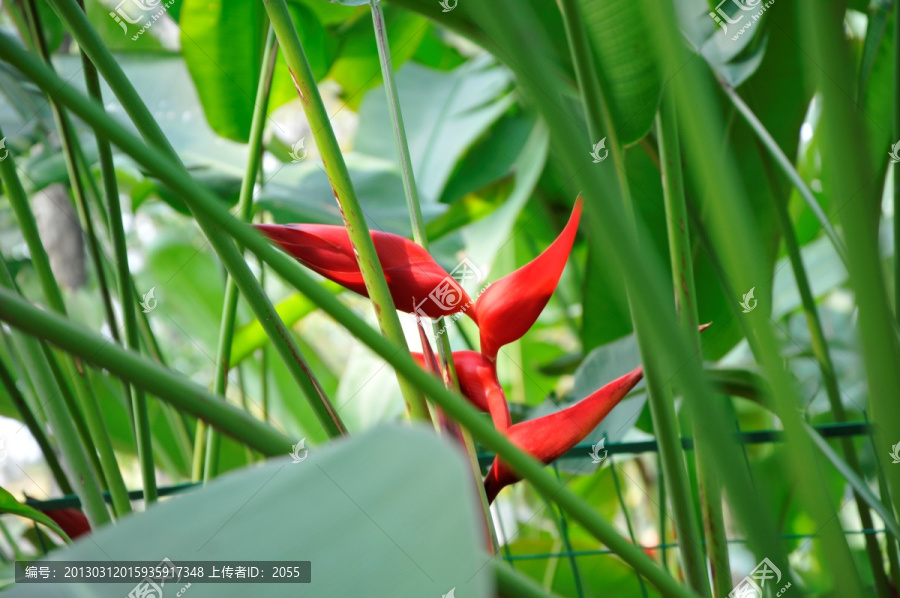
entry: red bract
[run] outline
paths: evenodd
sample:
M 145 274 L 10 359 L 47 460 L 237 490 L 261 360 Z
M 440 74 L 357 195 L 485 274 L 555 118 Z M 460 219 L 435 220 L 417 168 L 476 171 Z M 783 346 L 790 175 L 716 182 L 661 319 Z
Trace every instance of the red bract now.
M 476 351 L 459 351 L 453 353 L 453 359 L 459 381 L 461 393 L 476 407 L 482 411 L 490 413 L 494 424 L 498 431 L 505 432 L 510 426 L 511 422 L 509 408 L 501 386 L 497 378 L 495 364 Z M 425 359 L 421 353 L 412 353 L 413 358 L 425 368 Z
M 544 463 L 551 463 L 582 441 L 627 394 L 642 379 L 643 371 L 640 366 L 631 372 L 609 383 L 576 404 L 552 414 L 514 425 L 507 432 L 508 439 L 514 444 Z M 493 501 L 502 488 L 521 479 L 505 462 L 496 457 L 485 479 L 485 489 L 489 501 Z
M 371 236 L 396 308 L 402 311 L 437 318 L 466 310 L 473 302 L 462 288 L 421 246 L 398 235 L 371 230 Z M 325 277 L 363 296 L 369 296 L 346 228 L 340 226 L 307 224 L 269 225 L 255 225 L 272 240 L 303 264 Z
M 521 338 L 533 325 L 551 297 L 561 276 L 573 244 L 581 213 L 583 200 L 579 195 L 568 223 L 557 239 L 542 253 L 532 261 L 489 286 L 475 303 L 473 318 L 478 322 L 480 330 L 481 353 L 490 360 L 495 360 L 500 347 Z
M 44 511 L 44 513 L 60 526 L 67 535 L 73 540 L 85 534 L 90 533 L 91 529 L 89 522 L 83 512 L 77 508 L 61 508 Z

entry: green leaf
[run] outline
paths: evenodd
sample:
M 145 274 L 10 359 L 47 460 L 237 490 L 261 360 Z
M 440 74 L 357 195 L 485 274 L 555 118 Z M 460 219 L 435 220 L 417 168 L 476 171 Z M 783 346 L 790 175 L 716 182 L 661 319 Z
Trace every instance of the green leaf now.
M 326 30 L 320 18 L 310 6 L 301 2 L 290 2 L 288 8 L 316 81 L 322 80 L 328 73 L 340 42 L 337 36 Z M 276 61 L 268 109 L 270 113 L 290 101 L 300 99 L 285 60 L 280 56 Z M 318 1 L 315 5 L 334 6 L 324 2 Z M 342 9 L 341 14 L 350 9 Z
M 243 142 L 248 140 L 255 92 L 260 70 L 266 23 L 264 6 L 257 2 L 227 2 L 223 0 L 182 0 L 180 19 L 182 54 L 193 79 L 207 120 L 214 131 L 226 138 Z
M 655 116 L 660 89 L 659 75 L 653 60 L 649 34 L 644 24 L 644 19 L 638 3 L 627 0 L 581 0 L 582 14 L 595 54 L 598 73 L 621 143 L 628 145 L 637 141 L 649 131 Z
M 472 60 L 450 72 L 435 71 L 416 64 L 408 65 L 397 73 L 396 80 L 415 178 L 423 204 L 437 202 L 459 158 L 510 106 L 513 97 L 506 93 L 511 82 L 509 71 L 497 65 L 487 55 Z M 384 93 L 368 94 L 360 109 L 360 126 L 356 139 L 356 151 L 390 160 L 393 164 L 397 161 L 391 125 Z
M 298 591 L 331 596 L 442 596 L 454 588 L 457 596 L 484 598 L 494 595 L 482 533 L 470 471 L 456 448 L 438 439 L 430 430 L 388 426 L 309 452 L 306 459 L 296 464 L 288 457 L 292 447 L 285 445 L 285 456 L 254 468 L 231 473 L 118 523 L 95 531 L 90 538 L 48 555 L 46 559 L 108 562 L 111 554 L 118 560 L 172 561 L 199 560 L 311 561 L 312 584 L 266 584 L 264 594 L 274 598 L 296 596 Z M 134 588 L 135 583 L 73 584 L 54 585 L 53 595 L 62 598 L 121 598 Z M 194 584 L 186 595 L 244 598 L 250 585 L 230 584 Z M 18 584 L 11 596 L 46 596 L 46 586 Z M 190 580 L 166 583 L 165 591 L 174 594 Z
M 338 82 L 342 88 L 342 96 L 348 107 L 355 109 L 359 106 L 366 92 L 376 87 L 381 81 L 381 73 L 372 20 L 366 9 L 366 14 L 352 22 L 340 35 L 342 43 L 328 76 Z M 428 25 L 427 19 L 411 12 L 387 6 L 384 10 L 392 63 L 395 71 L 414 55 Z
M 70 541 L 65 532 L 49 517 L 43 513 L 17 501 L 13 495 L 5 489 L 0 486 L 0 513 L 8 513 L 21 516 L 42 524 L 50 528 L 66 540 Z

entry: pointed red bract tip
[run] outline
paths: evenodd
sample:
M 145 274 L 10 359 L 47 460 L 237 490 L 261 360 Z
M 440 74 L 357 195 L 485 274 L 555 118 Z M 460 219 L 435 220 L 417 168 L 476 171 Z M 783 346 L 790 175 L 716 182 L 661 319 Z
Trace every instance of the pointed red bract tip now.
M 516 424 L 509 429 L 508 438 L 515 445 L 547 465 L 560 457 L 583 440 L 638 383 L 644 374 L 641 366 L 602 387 L 578 403 L 552 414 Z M 491 503 L 503 487 L 521 480 L 505 462 L 496 457 L 484 481 L 488 499 Z
M 511 426 L 511 419 L 507 402 L 501 386 L 497 378 L 495 364 L 476 351 L 458 351 L 453 353 L 453 357 L 461 392 L 476 408 L 491 415 L 495 427 L 500 431 L 505 431 Z M 428 370 L 426 358 L 423 354 L 414 352 L 410 355 L 424 369 Z
M 581 215 L 583 200 L 579 195 L 567 224 L 556 240 L 542 253 L 529 263 L 490 285 L 475 303 L 473 318 L 477 321 L 480 331 L 481 353 L 491 360 L 495 360 L 499 348 L 522 337 L 534 324 L 555 290 L 572 248 Z
M 462 287 L 419 245 L 398 235 L 372 230 L 371 236 L 396 308 L 407 313 L 417 313 L 433 319 L 468 310 L 473 302 Z M 282 225 L 260 224 L 255 226 L 288 253 L 310 269 L 356 293 L 369 297 L 357 260 L 355 251 L 345 228 L 340 226 L 308 224 L 294 224 Z

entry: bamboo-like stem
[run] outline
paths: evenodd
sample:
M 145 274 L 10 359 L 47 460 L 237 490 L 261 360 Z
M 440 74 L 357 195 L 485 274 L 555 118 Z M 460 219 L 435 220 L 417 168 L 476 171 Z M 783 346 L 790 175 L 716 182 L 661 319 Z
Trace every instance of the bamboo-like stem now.
M 79 356 L 128 380 L 133 384 L 181 409 L 206 420 L 224 433 L 268 456 L 283 454 L 290 448 L 290 440 L 278 430 L 254 418 L 241 409 L 222 401 L 197 384 L 186 379 L 178 373 L 163 367 L 74 324 L 70 321 L 50 312 L 43 311 L 9 290 L 0 289 L 0 319 L 29 334 L 45 339 L 65 351 Z
M 805 268 L 795 230 L 786 204 L 773 197 L 773 205 L 780 234 L 784 240 L 810 334 L 810 341 L 813 354 L 818 362 L 833 418 L 838 422 L 846 422 L 847 418 L 837 381 L 837 376 Z M 763 124 L 734 90 L 723 83 L 726 94 L 747 123 L 755 132 L 775 160 L 779 161 L 779 155 L 784 156 Z M 872 567 L 874 580 L 879 596 L 885 597 L 890 594 L 878 540 L 874 534 L 865 534 L 865 540 L 867 553 Z M 861 466 L 858 454 L 851 438 L 845 436 L 841 441 L 842 452 L 847 463 L 857 475 L 861 475 Z M 853 492 L 863 529 L 873 529 L 874 525 L 870 509 L 861 495 Z
M 346 429 L 299 350 L 286 327 L 231 239 L 221 235 L 219 228 L 201 211 L 194 213 L 198 223 L 272 341 L 289 371 L 307 399 L 327 434 L 331 437 L 343 435 Z M 132 119 L 139 132 L 152 145 L 166 153 L 171 167 L 186 176 L 186 171 L 154 118 L 126 76 L 74 0 L 50 0 L 53 7 L 84 52 L 88 55 Z M 193 213 L 196 208 L 187 197 L 186 202 Z
M 76 482 L 75 489 L 85 509 L 85 513 L 93 528 L 99 527 L 110 522 L 111 518 L 104 501 L 97 474 L 99 470 L 92 468 L 87 457 L 86 450 L 94 450 L 89 446 L 83 446 L 64 402 L 59 400 L 61 392 L 49 367 L 46 355 L 40 343 L 33 338 L 14 331 L 13 341 L 38 394 L 44 401 L 42 406 Z M 28 303 L 14 290 L 15 286 L 6 265 L 6 261 L 0 255 L 0 293 L 24 304 Z M 49 315 L 50 313 L 33 307 L 36 312 Z M 65 322 L 69 322 L 59 316 L 53 316 Z
M 837 376 L 802 259 L 794 228 L 786 204 L 773 197 L 773 202 L 781 235 L 784 240 L 805 315 L 813 354 L 818 362 L 833 418 L 837 422 L 846 422 L 847 418 L 837 381 Z M 867 554 L 871 565 L 878 596 L 885 598 L 891 594 L 884 569 L 884 563 L 876 534 L 865 534 L 865 541 Z M 854 473 L 862 477 L 862 467 L 852 438 L 842 436 L 840 443 L 845 460 Z M 861 495 L 854 490 L 854 496 L 863 529 L 875 529 L 870 509 Z M 888 536 L 887 542 L 895 541 Z
M 693 589 L 702 595 L 709 595 L 709 585 L 702 545 L 693 507 L 673 399 L 670 392 L 662 382 L 661 375 L 642 322 L 633 318 L 640 353 L 644 365 L 650 410 L 664 470 L 670 485 L 670 496 L 685 576 Z M 617 133 L 593 64 L 593 53 L 581 16 L 578 0 L 561 0 L 560 4 L 588 127 L 591 143 L 601 138 L 601 131 L 605 131 L 610 153 L 615 163 L 619 193 L 632 231 L 638 233 L 634 221 L 634 207 L 631 200 L 623 149 L 617 138 Z M 626 293 L 629 297 L 629 307 L 633 314 L 634 306 L 631 297 L 637 290 L 626 279 Z
M 127 248 L 121 207 L 112 150 L 108 140 L 100 136 L 95 136 L 108 216 L 107 221 L 113 243 L 119 296 L 123 317 L 126 345 L 134 351 L 139 351 L 139 332 L 136 314 L 136 304 L 133 292 L 133 285 L 128 260 Z M 103 105 L 102 91 L 97 70 L 85 53 L 81 52 L 82 62 L 88 94 L 96 101 Z M 131 402 L 133 414 L 135 405 L 144 404 L 145 400 L 140 397 L 136 399 L 133 393 L 142 393 L 126 383 L 124 387 L 125 396 Z M 152 474 L 152 459 L 147 463 L 142 462 L 142 472 L 145 477 Z M 130 502 L 123 506 L 130 512 Z M 79 0 L 79 4 L 84 11 L 83 0 Z M 117 512 L 120 505 L 116 505 Z
M 127 491 L 97 399 L 90 387 L 88 373 L 69 357 L 64 360 L 68 376 L 54 370 L 54 357 L 48 353 L 48 365 L 58 383 L 63 398 L 69 398 L 66 377 L 73 380 L 78 403 L 64 401 L 69 407 L 69 418 L 77 425 L 83 419 L 87 426 L 87 434 L 80 433 L 90 460 L 99 460 L 100 467 L 97 472 L 114 497 L 113 505 L 118 516 L 130 512 L 130 503 L 127 496 Z M 46 300 L 51 309 L 65 316 L 66 310 L 63 298 L 50 265 L 49 259 L 38 232 L 36 222 L 30 208 L 27 197 L 16 172 L 15 159 L 8 155 L 0 164 L 0 176 L 10 202 L 29 250 L 32 262 Z M 43 396 L 43 400 L 58 399 L 57 395 Z M 0 139 L 4 136 L 0 130 Z
M 287 8 L 285 0 L 266 0 L 265 7 L 274 28 L 314 137 L 336 200 L 339 206 L 352 245 L 355 251 L 368 294 L 373 304 L 379 324 L 386 338 L 402 347 L 407 347 L 404 334 L 360 204 L 312 72 Z M 401 377 L 397 377 L 411 418 L 428 421 L 432 420 L 425 399 L 418 390 Z
M 667 232 L 676 308 L 682 329 L 690 340 L 694 348 L 696 361 L 702 365 L 702 359 L 698 327 L 698 312 L 693 270 L 693 262 L 684 189 L 681 153 L 677 127 L 677 114 L 671 94 L 664 94 L 657 118 L 657 130 L 664 200 L 667 217 Z M 726 531 L 724 523 L 721 486 L 713 464 L 707 455 L 709 446 L 698 445 L 695 450 L 695 460 L 697 469 L 703 528 L 706 536 L 706 549 L 709 559 L 713 596 L 727 595 L 732 590 Z
M 894 244 L 894 293 L 895 315 L 897 322 L 900 323 L 900 259 L 897 258 L 900 254 L 900 163 L 894 162 L 893 167 L 893 222 Z M 895 143 L 900 143 L 900 1 L 895 0 L 894 5 L 894 66 L 895 71 L 894 78 L 894 105 L 893 126 Z M 900 579 L 900 571 L 893 571 L 895 585 Z
M 276 50 L 277 44 L 274 31 L 270 25 L 265 43 L 248 144 L 248 158 L 240 191 L 237 210 L 240 221 L 249 223 L 253 212 L 253 194 L 263 153 L 263 139 L 271 85 L 277 54 Z M 232 348 L 238 300 L 238 289 L 232 277 L 227 276 L 218 344 L 216 354 L 216 371 L 213 393 L 225 398 L 228 385 L 229 364 Z M 213 430 L 208 431 L 203 479 L 207 480 L 217 475 L 221 440 Z
M 370 0 L 375 36 L 380 62 L 383 82 L 395 137 L 395 143 L 401 168 L 401 173 L 414 240 L 428 252 L 429 246 L 423 218 L 400 104 L 396 86 L 384 15 L 380 0 Z M 482 509 L 495 554 L 500 549 L 486 493 L 482 481 L 475 447 L 470 434 L 463 429 L 463 443 L 470 462 L 482 504 Z M 441 361 L 449 382 L 448 387 L 452 390 L 459 392 L 459 381 L 453 358 L 445 319 L 441 317 L 433 321 L 432 328 L 436 340 Z
M 640 550 L 625 539 L 587 504 L 566 488 L 536 460 L 516 447 L 462 397 L 450 391 L 420 367 L 405 350 L 384 337 L 317 283 L 292 259 L 276 249 L 259 233 L 237 221 L 209 191 L 199 186 L 168 156 L 142 142 L 15 44 L 0 31 L 0 57 L 14 65 L 41 89 L 53 90 L 58 100 L 100 132 L 131 157 L 210 217 L 222 229 L 262 259 L 276 272 L 387 362 L 401 375 L 429 396 L 451 417 L 470 430 L 475 438 L 509 464 L 518 475 L 527 480 L 546 498 L 555 502 L 590 533 L 637 570 L 666 597 L 694 597 L 693 593 L 682 587 Z M 42 335 L 67 351 L 88 353 L 99 364 L 120 376 L 140 367 L 140 379 L 131 374 L 132 382 L 215 424 L 211 410 L 219 410 L 229 415 L 236 412 L 247 418 L 244 412 L 220 401 L 198 400 L 205 392 L 155 364 L 147 364 L 118 347 L 109 345 L 97 352 L 101 338 L 86 333 L 57 316 L 43 312 L 6 293 L 0 293 L 0 320 L 12 322 L 27 333 Z M 236 437 L 267 454 L 272 454 L 259 446 L 260 436 L 245 429 L 247 419 L 232 428 Z M 248 418 L 253 425 L 264 426 L 261 422 Z M 173 392 L 181 393 L 176 402 Z
M 31 434 L 39 446 L 55 480 L 61 491 L 65 494 L 72 494 L 74 491 L 48 438 L 43 428 L 37 420 L 27 402 L 16 384 L 14 377 L 4 362 L 0 359 L 0 382 L 6 391 L 11 401 Z
M 50 97 L 50 108 L 59 133 L 60 143 L 76 207 L 82 220 L 89 254 L 98 278 L 98 284 L 111 335 L 118 342 L 118 329 L 111 297 L 102 262 L 102 253 L 96 233 L 89 204 L 86 195 L 86 161 L 74 128 L 67 114 L 56 105 Z M 37 53 L 52 67 L 50 52 L 43 35 L 43 27 L 35 0 L 28 0 L 24 3 L 26 17 L 31 30 L 32 42 Z

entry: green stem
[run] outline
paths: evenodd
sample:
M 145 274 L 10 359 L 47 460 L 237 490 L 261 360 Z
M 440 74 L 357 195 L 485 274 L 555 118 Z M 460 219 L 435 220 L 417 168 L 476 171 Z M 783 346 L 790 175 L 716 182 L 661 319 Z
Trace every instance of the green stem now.
M 650 410 L 665 473 L 670 485 L 670 496 L 685 576 L 692 588 L 702 595 L 709 595 L 709 585 L 702 545 L 693 507 L 675 411 L 673 397 L 662 381 L 661 373 L 650 345 L 647 332 L 640 318 L 632 317 L 645 373 Z M 597 78 L 592 49 L 585 30 L 578 0 L 561 0 L 560 4 L 588 127 L 591 142 L 601 139 L 601 131 L 605 131 L 616 168 L 619 192 L 631 230 L 636 234 L 638 230 L 635 224 L 634 206 L 631 200 L 623 149 L 617 139 L 617 133 L 603 91 Z M 625 279 L 630 311 L 634 314 L 635 308 L 632 296 L 639 291 Z
M 98 458 L 101 467 L 97 472 L 107 484 L 114 498 L 114 507 L 118 515 L 130 512 L 130 503 L 127 497 L 127 491 L 97 399 L 90 386 L 88 372 L 68 357 L 65 361 L 67 376 L 58 375 L 59 386 L 64 398 L 68 396 L 66 378 L 73 380 L 78 401 L 88 428 L 88 436 L 84 438 L 86 450 L 91 457 Z M 15 159 L 10 155 L 0 163 L 0 176 L 29 250 L 33 266 L 37 274 L 47 302 L 52 310 L 65 315 L 66 310 L 62 295 L 50 266 L 49 259 L 39 235 L 34 217 L 29 206 L 27 197 L 16 172 Z M 78 423 L 82 416 L 77 405 L 68 403 L 71 421 Z M 0 139 L 4 134 L 0 130 Z
M 321 388 L 286 327 L 245 262 L 241 253 L 231 240 L 221 234 L 221 229 L 212 222 L 204 211 L 197 212 L 191 198 L 185 199 L 201 228 L 274 344 L 289 371 L 307 399 L 327 434 L 333 438 L 346 433 L 346 428 Z M 51 4 L 81 47 L 94 63 L 126 110 L 140 133 L 149 143 L 169 156 L 164 161 L 179 174 L 187 177 L 187 173 L 158 124 L 126 76 L 74 0 L 50 0 Z
M 263 151 L 263 138 L 272 80 L 277 55 L 274 31 L 270 26 L 267 35 L 251 124 L 248 147 L 249 154 L 240 191 L 237 211 L 242 222 L 250 222 L 253 211 L 253 195 Z M 227 276 L 219 339 L 216 354 L 216 373 L 213 392 L 218 396 L 226 397 L 228 384 L 229 364 L 232 348 L 238 300 L 238 289 L 232 277 Z M 220 446 L 220 438 L 210 429 L 207 436 L 206 457 L 203 479 L 207 480 L 217 475 Z
M 373 304 L 379 324 L 386 338 L 409 351 L 402 328 L 362 210 L 312 72 L 287 8 L 285 0 L 266 0 L 265 7 L 277 36 L 324 164 L 326 173 L 339 206 L 353 247 L 355 251 L 368 294 Z M 407 380 L 397 377 L 411 418 L 427 421 L 432 420 L 424 397 Z
M 40 309 L 9 290 L 0 289 L 0 319 L 31 335 L 43 338 L 65 351 L 79 356 L 128 380 L 133 384 L 183 410 L 207 421 L 224 433 L 269 456 L 284 454 L 289 449 L 291 442 L 284 434 L 252 417 L 241 409 L 229 404 L 173 371 L 163 367 L 76 325 L 58 315 Z
M 895 317 L 900 323 L 900 163 L 893 163 L 893 222 L 894 244 L 894 283 Z M 894 119 L 893 126 L 895 143 L 900 143 L 900 0 L 895 0 L 893 12 L 894 26 L 894 92 Z M 895 584 L 900 580 L 900 571 L 893 572 Z
M 451 417 L 470 430 L 475 438 L 509 464 L 523 479 L 527 480 L 548 500 L 554 501 L 590 533 L 637 570 L 665 596 L 687 597 L 695 595 L 679 585 L 639 549 L 620 536 L 614 527 L 545 470 L 544 465 L 516 447 L 462 397 L 450 391 L 418 365 L 402 347 L 385 338 L 306 274 L 297 262 L 273 247 L 260 233 L 236 220 L 209 191 L 197 185 L 177 163 L 156 149 L 145 145 L 93 103 L 87 100 L 0 32 L 0 57 L 14 65 L 40 88 L 54 93 L 59 101 L 108 138 L 122 150 L 206 214 L 222 229 L 266 262 L 271 268 L 392 366 L 402 376 L 433 399 Z M 0 318 L 30 333 L 44 336 L 68 351 L 84 353 L 117 375 L 129 374 L 133 383 L 143 385 L 146 390 L 222 427 L 210 413 L 214 411 L 228 415 L 229 432 L 266 455 L 282 451 L 286 438 L 240 410 L 213 398 L 200 388 L 155 364 L 147 363 L 98 337 L 84 332 L 62 318 L 42 311 L 6 293 L 0 293 Z M 281 444 L 269 443 L 261 448 L 262 438 L 272 438 L 273 433 Z M 253 431 L 262 428 L 266 435 Z
M 73 489 L 47 436 L 16 384 L 15 379 L 4 362 L 0 359 L 0 382 L 9 396 L 11 401 L 40 448 L 59 488 L 65 494 L 73 494 Z
M 121 206 L 112 151 L 109 141 L 101 136 L 95 136 L 102 179 L 108 212 L 107 220 L 112 238 L 115 255 L 115 263 L 119 295 L 123 316 L 127 346 L 135 351 L 139 351 L 139 333 L 136 315 L 136 303 L 134 299 L 132 281 L 128 260 L 126 240 Z M 82 51 L 81 55 L 88 95 L 103 106 L 102 92 L 97 71 L 90 59 Z M 143 392 L 132 388 L 126 383 L 124 387 L 125 396 L 131 401 L 132 409 L 143 403 L 144 399 L 133 394 Z M 145 478 L 149 475 L 155 480 L 152 470 L 153 462 L 141 459 L 142 473 Z M 118 513 L 120 506 L 125 509 L 126 513 L 131 511 L 130 502 L 123 505 L 115 504 Z M 149 494 L 150 501 L 155 498 L 154 494 Z M 84 10 L 83 1 L 79 0 L 82 10 Z
M 691 341 L 696 362 L 701 366 L 702 358 L 698 327 L 698 310 L 695 298 L 696 292 L 693 269 L 693 256 L 688 227 L 688 219 L 684 189 L 681 152 L 677 127 L 677 115 L 673 98 L 667 93 L 663 96 L 657 119 L 657 129 L 664 200 L 667 218 L 667 233 L 676 309 L 682 329 Z M 724 523 L 720 481 L 712 463 L 706 456 L 711 447 L 698 445 L 695 450 L 695 460 L 697 469 L 703 528 L 706 536 L 706 548 L 709 560 L 713 594 L 717 596 L 726 595 L 732 590 L 726 532 Z
M 13 341 L 38 395 L 44 402 L 42 406 L 71 471 L 76 484 L 75 491 L 78 495 L 85 509 L 86 515 L 92 527 L 97 528 L 110 522 L 110 515 L 106 507 L 96 473 L 89 463 L 85 449 L 94 450 L 82 445 L 65 402 L 60 400 L 61 391 L 50 368 L 41 344 L 32 338 L 18 333 L 13 333 Z M 15 291 L 13 281 L 6 266 L 6 260 L 0 256 L 0 293 L 20 303 L 31 306 Z M 41 314 L 50 315 L 47 311 L 32 307 L 33 310 Z M 51 316 L 69 324 L 67 319 L 54 315 Z
M 397 150 L 401 167 L 401 177 L 403 184 L 415 242 L 428 251 L 429 246 L 423 218 L 400 104 L 392 64 L 385 19 L 380 0 L 370 0 L 375 35 L 385 91 L 395 137 L 395 146 Z M 481 501 L 483 514 L 495 553 L 499 550 L 499 543 L 493 523 L 490 507 L 481 478 L 476 449 L 469 433 L 463 430 L 463 443 L 469 458 Z M 432 329 L 438 344 L 438 351 L 452 390 L 459 391 L 459 381 L 446 328 L 445 319 L 441 317 L 432 322 Z

